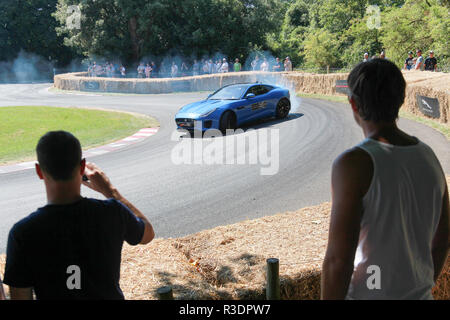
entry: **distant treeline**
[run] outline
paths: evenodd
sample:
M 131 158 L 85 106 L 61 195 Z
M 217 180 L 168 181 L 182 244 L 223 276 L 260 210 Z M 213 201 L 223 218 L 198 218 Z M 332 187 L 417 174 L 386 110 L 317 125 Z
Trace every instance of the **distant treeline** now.
M 58 67 L 68 66 L 72 61 L 107 59 L 132 64 L 145 60 L 162 60 L 172 56 L 194 59 L 210 56 L 222 56 L 243 61 L 250 59 L 258 52 L 268 52 L 274 57 L 290 57 L 295 67 L 314 68 L 347 68 L 362 60 L 365 52 L 372 56 L 384 50 L 387 58 L 402 66 L 408 52 L 420 48 L 424 52 L 434 50 L 439 67 L 450 67 L 450 22 L 449 0 L 235 0 L 0 0 L 0 61 L 12 61 L 22 52 L 38 55 Z

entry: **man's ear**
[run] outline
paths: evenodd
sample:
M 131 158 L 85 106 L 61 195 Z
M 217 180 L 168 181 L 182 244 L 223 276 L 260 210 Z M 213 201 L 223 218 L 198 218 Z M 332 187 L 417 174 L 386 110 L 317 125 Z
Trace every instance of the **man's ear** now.
M 35 169 L 36 173 L 41 180 L 45 179 L 44 178 L 42 171 L 38 163 L 35 164 Z
M 86 164 L 86 160 L 83 158 L 80 163 L 80 175 L 84 175 Z
M 358 113 L 359 113 L 358 109 L 356 105 L 356 103 L 353 97 L 354 96 L 349 96 L 348 99 L 349 102 L 353 111 L 353 112 Z

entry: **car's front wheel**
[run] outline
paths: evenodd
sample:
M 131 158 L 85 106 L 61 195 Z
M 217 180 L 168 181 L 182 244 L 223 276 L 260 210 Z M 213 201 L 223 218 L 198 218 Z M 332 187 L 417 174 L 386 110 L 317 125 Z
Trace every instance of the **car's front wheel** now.
M 288 116 L 291 107 L 290 102 L 288 99 L 284 98 L 279 101 L 276 108 L 276 118 L 281 119 L 285 118 Z
M 236 117 L 233 112 L 229 111 L 226 111 L 222 116 L 220 120 L 220 128 L 219 128 L 222 133 L 225 133 L 227 129 L 236 129 Z

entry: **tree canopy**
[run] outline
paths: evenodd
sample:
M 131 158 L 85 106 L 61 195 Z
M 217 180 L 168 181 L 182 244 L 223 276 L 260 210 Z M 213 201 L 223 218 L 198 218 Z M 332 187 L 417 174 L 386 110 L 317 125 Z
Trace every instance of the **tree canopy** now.
M 421 48 L 423 52 L 434 50 L 440 65 L 450 67 L 450 21 L 449 17 L 450 1 L 446 0 L 149 0 L 1 0 L 0 5 L 0 61 L 15 59 L 21 51 L 32 53 L 66 64 L 76 57 L 118 59 L 127 63 L 135 63 L 143 59 L 178 55 L 191 59 L 220 54 L 232 58 L 238 57 L 243 61 L 256 52 L 267 52 L 282 58 L 289 55 L 295 67 L 316 68 L 334 67 L 339 68 L 350 67 L 362 60 L 363 52 L 368 52 L 370 56 L 377 55 L 384 49 L 387 57 L 401 66 L 409 51 Z

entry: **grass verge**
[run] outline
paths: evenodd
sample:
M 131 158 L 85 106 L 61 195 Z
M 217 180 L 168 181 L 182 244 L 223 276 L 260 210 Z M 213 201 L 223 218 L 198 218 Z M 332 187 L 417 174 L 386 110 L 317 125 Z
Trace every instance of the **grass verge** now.
M 48 131 L 63 130 L 71 132 L 79 139 L 83 149 L 89 148 L 109 143 L 131 135 L 142 128 L 160 126 L 155 119 L 146 116 L 121 112 L 76 108 L 69 108 L 38 106 L 16 106 L 0 108 L 0 121 L 1 125 L 0 138 L 0 164 L 34 159 L 35 148 L 39 138 Z
M 427 117 L 421 116 L 416 115 L 404 110 L 400 110 L 399 116 L 404 118 L 424 124 L 440 132 L 450 141 L 450 126 Z M 333 102 L 348 103 L 348 100 L 346 96 L 337 96 L 317 94 L 298 93 L 297 96 L 301 97 L 331 101 Z

